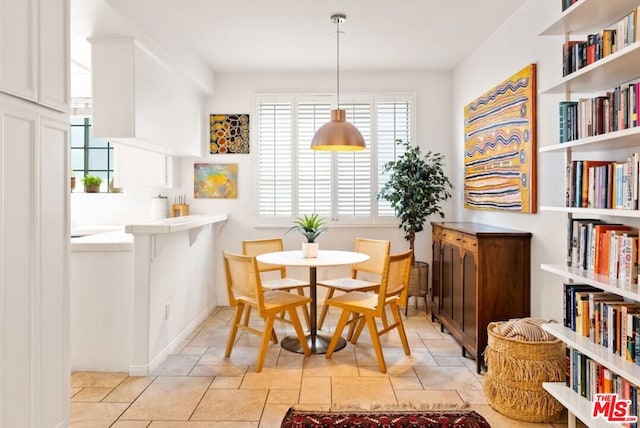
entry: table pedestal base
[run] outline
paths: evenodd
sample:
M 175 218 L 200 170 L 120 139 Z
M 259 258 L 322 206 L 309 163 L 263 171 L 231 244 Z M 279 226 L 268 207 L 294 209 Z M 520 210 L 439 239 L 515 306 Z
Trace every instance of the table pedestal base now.
M 312 354 L 325 354 L 332 337 L 328 335 L 321 335 L 317 334 L 315 338 L 310 335 L 306 336 L 307 343 L 310 349 Z M 292 352 L 304 354 L 297 336 L 288 336 L 282 339 L 281 344 L 282 348 L 286 349 Z M 343 349 L 346 345 L 346 340 L 342 336 L 339 340 L 334 352 Z

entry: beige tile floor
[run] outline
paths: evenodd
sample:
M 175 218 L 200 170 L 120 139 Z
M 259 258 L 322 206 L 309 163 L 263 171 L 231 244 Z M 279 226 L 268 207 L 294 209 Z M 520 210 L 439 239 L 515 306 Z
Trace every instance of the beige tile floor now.
M 383 337 L 384 353 L 388 368 L 387 374 L 380 373 L 366 330 L 357 345 L 351 344 L 328 359 L 323 355 L 304 356 L 282 349 L 279 344 L 271 344 L 268 350 L 263 371 L 255 374 L 254 366 L 260 338 L 245 332 L 240 335 L 230 358 L 223 357 L 232 311 L 229 307 L 218 307 L 150 377 L 130 377 L 125 373 L 74 372 L 71 376 L 71 427 L 156 428 L 277 428 L 288 408 L 293 404 L 328 407 L 333 404 L 369 406 L 378 403 L 396 403 L 467 404 L 486 418 L 493 427 L 566 427 L 566 417 L 553 424 L 538 424 L 515 421 L 496 412 L 488 405 L 482 389 L 483 376 L 475 374 L 475 361 L 461 357 L 461 348 L 448 333 L 440 333 L 439 324 L 431 322 L 422 305 L 416 310 L 412 303 L 405 324 L 412 352 L 410 356 L 404 355 L 396 331 Z M 289 326 L 281 324 L 276 327 L 280 338 L 293 331 Z M 330 313 L 327 332 L 335 325 L 337 313 Z M 261 322 L 256 316 L 252 322 Z

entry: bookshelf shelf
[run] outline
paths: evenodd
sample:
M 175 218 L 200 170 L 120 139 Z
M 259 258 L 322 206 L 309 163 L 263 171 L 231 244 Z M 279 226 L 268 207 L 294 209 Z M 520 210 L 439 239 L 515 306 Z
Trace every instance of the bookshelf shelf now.
M 600 215 L 633 218 L 640 218 L 640 211 L 638 210 L 610 209 L 594 208 L 563 207 L 557 206 L 540 206 L 540 211 L 567 213 L 585 215 Z
M 594 93 L 606 90 L 617 85 L 627 82 L 640 76 L 640 71 L 637 66 L 640 62 L 640 42 L 636 42 L 624 48 L 576 71 L 566 76 L 554 85 L 542 91 L 541 94 L 564 94 L 568 92 L 581 93 Z
M 557 153 L 578 152 L 586 152 L 636 148 L 640 147 L 640 126 L 634 127 L 595 136 L 558 144 L 551 145 L 539 148 L 539 153 L 559 152 Z
M 581 269 L 570 267 L 560 264 L 541 264 L 541 269 L 573 280 L 582 283 L 592 285 L 605 291 L 614 293 L 626 298 L 634 300 L 640 300 L 640 296 L 637 285 L 624 285 L 616 280 L 610 281 L 608 275 L 595 274 Z
M 564 342 L 570 347 L 576 349 L 598 363 L 611 369 L 616 373 L 636 385 L 640 384 L 640 367 L 634 363 L 627 361 L 623 358 L 611 352 L 603 346 L 592 342 L 590 339 L 583 336 L 560 324 L 543 324 L 542 328 Z
M 573 34 L 587 34 L 599 31 L 620 18 L 631 9 L 629 0 L 580 0 L 562 13 L 561 17 L 541 32 L 540 35 L 564 35 L 568 33 Z M 598 16 L 597 23 L 593 18 Z
M 571 389 L 561 382 L 543 382 L 543 388 L 564 405 L 570 413 L 576 416 L 590 427 L 595 428 L 611 428 L 613 425 L 601 419 L 594 419 L 592 416 L 592 405 L 590 401 L 577 394 Z

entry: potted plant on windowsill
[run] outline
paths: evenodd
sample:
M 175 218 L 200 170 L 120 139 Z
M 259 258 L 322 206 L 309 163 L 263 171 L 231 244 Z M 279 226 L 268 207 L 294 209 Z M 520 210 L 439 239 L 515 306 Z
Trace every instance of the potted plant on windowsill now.
M 303 257 L 308 258 L 318 257 L 317 256 L 319 249 L 319 244 L 315 241 L 319 236 L 327 230 L 324 219 L 316 213 L 309 215 L 302 215 L 294 220 L 294 224 L 288 231 L 296 231 L 303 235 L 306 239 L 302 246 Z
M 81 179 L 84 185 L 86 194 L 87 193 L 98 193 L 102 182 L 102 178 L 95 176 L 91 175 L 87 175 Z
M 423 230 L 425 223 L 431 215 L 438 214 L 442 219 L 444 215 L 440 204 L 451 197 L 453 186 L 448 178 L 444 173 L 443 167 L 444 155 L 428 151 L 425 155 L 421 152 L 420 147 L 401 140 L 396 140 L 397 145 L 404 145 L 406 151 L 394 161 L 387 162 L 383 168 L 383 173 L 390 173 L 389 180 L 378 193 L 377 198 L 388 201 L 402 223 L 398 226 L 406 232 L 404 237 L 409 243 L 410 249 L 414 250 L 416 234 Z M 410 277 L 409 296 L 426 296 L 427 289 L 428 263 L 414 261 Z M 427 273 L 423 274 L 420 270 L 426 267 Z M 419 289 L 412 291 L 412 286 Z

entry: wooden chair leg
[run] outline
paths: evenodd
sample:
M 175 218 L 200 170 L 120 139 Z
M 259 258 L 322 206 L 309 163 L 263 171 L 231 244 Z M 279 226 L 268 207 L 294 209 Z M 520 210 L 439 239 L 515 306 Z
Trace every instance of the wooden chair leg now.
M 310 356 L 311 352 L 307 342 L 306 337 L 302 329 L 301 323 L 297 312 L 296 307 L 288 310 L 289 315 L 296 333 L 301 345 L 303 351 L 306 356 Z
M 307 330 L 311 330 L 311 323 L 309 311 L 308 307 L 306 304 L 302 306 L 302 310 Z M 298 294 L 302 296 L 306 296 L 305 295 L 303 288 L 297 288 Z
M 251 306 L 246 306 L 244 311 L 243 322 L 242 320 L 243 325 L 248 326 L 249 324 L 251 312 Z
M 330 358 L 332 355 L 340 337 L 345 326 L 346 326 L 350 313 L 350 311 L 344 310 L 341 314 L 335 329 L 335 331 L 329 344 L 325 356 L 326 358 Z
M 351 343 L 355 345 L 357 342 L 366 323 L 364 317 L 361 317 L 357 323 L 357 327 L 355 328 L 354 333 L 351 338 Z
M 322 327 L 328 312 L 329 306 L 325 303 L 322 308 L 317 324 L 317 329 L 321 329 Z M 325 301 L 333 297 L 335 291 L 333 288 L 329 288 L 326 297 L 325 296 Z
M 373 346 L 375 351 L 381 373 L 386 373 L 386 365 L 382 351 L 381 344 L 376 325 L 375 320 L 372 316 L 365 315 L 366 322 L 368 326 L 370 333 Z
M 229 357 L 231 354 L 233 346 L 236 336 L 238 328 L 238 325 L 241 321 L 244 309 L 244 304 L 237 304 L 236 309 L 232 322 L 231 330 L 229 334 L 225 351 L 225 357 Z
M 398 331 L 403 347 L 404 351 L 406 355 L 410 355 L 410 350 L 408 342 L 404 328 L 402 318 L 398 306 L 394 304 L 390 304 L 391 308 L 397 327 Z
M 265 328 L 262 337 L 261 346 L 256 364 L 256 372 L 261 372 L 269 343 L 274 325 L 275 318 L 275 314 L 270 314 L 265 317 Z

